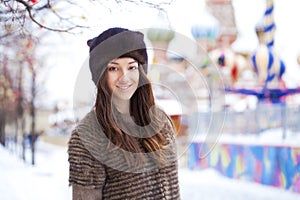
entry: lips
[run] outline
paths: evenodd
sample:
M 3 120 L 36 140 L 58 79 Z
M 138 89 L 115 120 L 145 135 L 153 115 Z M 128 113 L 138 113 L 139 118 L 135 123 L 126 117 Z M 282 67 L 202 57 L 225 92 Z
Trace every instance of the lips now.
M 125 92 L 129 90 L 132 85 L 132 84 L 128 85 L 117 85 L 116 87 L 121 91 Z

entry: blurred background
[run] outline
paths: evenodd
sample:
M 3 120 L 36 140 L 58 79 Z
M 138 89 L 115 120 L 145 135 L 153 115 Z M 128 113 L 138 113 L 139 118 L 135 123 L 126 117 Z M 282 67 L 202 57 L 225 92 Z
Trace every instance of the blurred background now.
M 296 0 L 189 0 L 136 1 L 126 0 L 121 1 L 93 0 L 85 1 L 5 0 L 0 2 L 0 147 L 0 199 L 9 200 L 38 199 L 71 199 L 71 190 L 68 184 L 67 142 L 72 130 L 78 121 L 92 106 L 95 90 L 88 71 L 88 47 L 86 42 L 108 28 L 116 26 L 142 31 L 145 35 L 149 56 L 149 78 L 154 84 L 154 91 L 157 103 L 170 114 L 177 128 L 177 136 L 180 188 L 183 199 L 300 199 L 300 78 L 300 27 L 296 25 L 299 18 L 300 3 Z

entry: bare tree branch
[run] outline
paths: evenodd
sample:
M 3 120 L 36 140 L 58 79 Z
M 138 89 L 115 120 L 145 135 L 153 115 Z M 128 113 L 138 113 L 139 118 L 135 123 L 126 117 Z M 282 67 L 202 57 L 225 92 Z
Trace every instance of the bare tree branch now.
M 115 1 L 117 4 L 121 4 L 125 2 L 129 3 L 133 3 L 133 4 L 145 6 L 153 8 L 164 11 L 166 9 L 163 7 L 168 6 L 172 4 L 174 0 L 171 0 L 167 2 L 162 2 L 154 3 L 149 1 L 139 0 L 138 1 L 134 0 L 115 0 Z
M 0 3 L 0 19 L 4 24 L 4 30 L 8 29 L 8 33 L 12 27 L 15 29 L 21 30 L 25 27 L 25 23 L 30 23 L 35 24 L 42 29 L 56 32 L 60 32 L 75 33 L 74 31 L 90 27 L 85 25 L 80 25 L 78 22 L 81 20 L 85 20 L 85 16 L 80 16 L 81 11 L 84 11 L 84 9 L 80 7 L 80 3 L 76 1 L 70 0 L 61 1 L 59 0 L 40 0 L 36 1 L 30 0 L 2 0 Z M 125 4 L 130 5 L 130 4 L 138 6 L 146 7 L 156 9 L 164 12 L 167 6 L 171 5 L 175 0 L 165 0 L 156 2 L 152 0 L 115 0 L 116 5 L 123 7 Z M 110 11 L 113 9 L 109 6 L 112 1 L 106 0 L 90 0 L 91 5 L 94 2 L 99 4 L 99 6 Z M 77 13 L 68 14 L 68 9 L 79 8 L 79 12 Z M 40 19 L 40 17 L 50 19 L 50 24 Z M 65 5 L 63 12 L 56 9 L 62 5 Z M 0 30 L 0 38 L 6 37 L 9 33 L 2 34 Z M 55 25 L 51 25 L 55 23 Z
M 69 32 L 74 29 L 79 28 L 87 28 L 87 27 L 79 25 L 75 25 L 64 29 L 52 28 L 43 24 L 35 19 L 35 18 L 32 12 L 33 10 L 33 9 L 32 5 L 29 4 L 23 0 L 15 0 L 25 6 L 27 12 L 30 19 L 41 28 L 43 28 L 47 30 L 59 32 Z M 50 1 L 48 0 L 46 4 L 42 6 L 35 10 L 50 9 L 51 9 Z M 52 12 L 56 14 L 56 16 L 63 20 L 63 18 L 56 13 L 56 12 L 52 10 Z M 66 18 L 65 20 L 67 20 Z

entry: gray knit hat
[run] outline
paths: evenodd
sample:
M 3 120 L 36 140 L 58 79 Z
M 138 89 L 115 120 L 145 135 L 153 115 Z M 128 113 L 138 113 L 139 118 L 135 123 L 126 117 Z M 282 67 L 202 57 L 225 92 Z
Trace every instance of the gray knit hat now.
M 131 31 L 127 29 L 121 28 L 111 28 L 101 33 L 99 36 L 94 38 L 87 41 L 87 43 L 90 48 L 89 66 L 92 75 L 92 79 L 96 86 L 108 63 L 108 62 L 116 58 L 126 57 L 130 57 L 138 61 L 143 67 L 145 73 L 147 73 L 148 55 L 147 57 L 146 46 L 144 42 L 144 34 L 138 31 Z

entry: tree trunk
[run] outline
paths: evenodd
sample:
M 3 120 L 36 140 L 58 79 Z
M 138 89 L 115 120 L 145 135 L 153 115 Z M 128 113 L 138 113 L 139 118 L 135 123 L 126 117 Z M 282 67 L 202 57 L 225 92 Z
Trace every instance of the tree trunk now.
M 4 147 L 5 145 L 5 136 L 6 138 L 5 133 L 5 115 L 3 112 L 0 117 L 0 142 Z
M 36 94 L 36 88 L 35 71 L 32 65 L 32 82 L 31 91 L 32 95 L 31 104 L 31 137 L 31 145 L 32 161 L 32 165 L 35 165 L 35 145 L 36 137 L 37 137 L 35 132 L 36 132 L 35 128 L 36 114 L 35 102 Z

